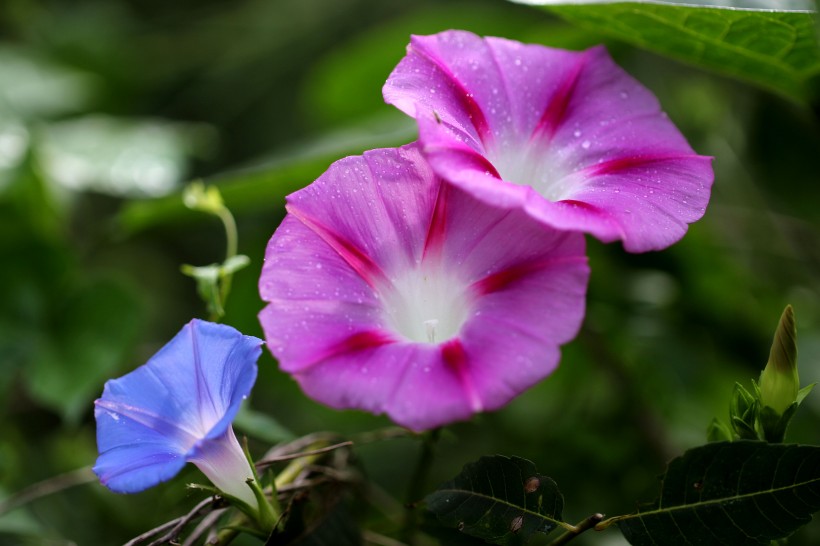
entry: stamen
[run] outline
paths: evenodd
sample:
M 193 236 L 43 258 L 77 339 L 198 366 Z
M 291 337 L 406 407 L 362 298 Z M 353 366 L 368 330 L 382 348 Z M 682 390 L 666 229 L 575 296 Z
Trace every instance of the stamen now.
M 420 343 L 439 344 L 457 335 L 461 327 L 470 315 L 473 302 L 471 289 L 468 284 L 453 272 L 445 271 L 440 263 L 431 263 L 426 261 L 415 268 L 409 268 L 393 278 L 390 286 L 385 286 L 382 293 L 385 317 L 387 323 L 395 333 L 408 340 Z
M 424 324 L 428 342 L 431 343 L 436 343 L 435 336 L 435 328 L 439 323 L 439 319 L 432 319 L 424 321 Z

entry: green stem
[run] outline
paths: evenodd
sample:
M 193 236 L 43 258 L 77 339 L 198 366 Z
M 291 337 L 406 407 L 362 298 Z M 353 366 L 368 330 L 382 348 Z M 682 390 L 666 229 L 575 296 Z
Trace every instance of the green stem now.
M 551 546 L 561 546 L 566 544 L 581 534 L 593 528 L 604 519 L 604 515 L 599 513 L 591 515 L 577 525 L 572 529 L 565 532 L 548 545 Z
M 90 467 L 85 467 L 55 476 L 34 484 L 3 500 L 0 504 L 0 516 L 8 512 L 36 500 L 53 494 L 61 492 L 69 488 L 97 481 L 97 476 L 92 472 Z
M 228 207 L 221 207 L 217 213 L 224 226 L 226 234 L 226 261 L 236 256 L 238 249 L 238 232 L 235 220 Z M 231 289 L 232 274 L 228 273 L 221 279 L 220 288 L 220 298 L 222 306 L 224 307 Z
M 231 527 L 224 527 L 218 531 L 215 542 L 211 543 L 215 546 L 223 546 L 228 544 L 238 537 L 239 533 L 238 529 Z
M 415 508 L 415 504 L 420 501 L 424 494 L 427 480 L 431 469 L 434 456 L 434 448 L 441 434 L 441 428 L 437 428 L 424 435 L 421 446 L 418 460 L 411 476 L 406 498 L 406 509 L 405 520 L 401 535 L 401 540 L 410 545 L 414 544 L 414 538 L 418 525 L 418 512 Z

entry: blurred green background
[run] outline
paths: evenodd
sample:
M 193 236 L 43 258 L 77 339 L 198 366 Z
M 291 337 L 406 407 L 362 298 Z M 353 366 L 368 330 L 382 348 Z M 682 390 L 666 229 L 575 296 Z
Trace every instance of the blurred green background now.
M 592 274 L 584 332 L 565 348 L 560 370 L 501 411 L 449 427 L 440 441 L 428 491 L 480 455 L 497 453 L 527 457 L 562 487 L 569 522 L 596 512 L 618 515 L 654 498 L 665 461 L 702 442 L 712 416 L 725 418 L 734 381 L 749 383 L 765 363 L 779 314 L 788 302 L 796 307 L 802 383 L 820 380 L 820 123 L 811 110 L 770 93 L 656 56 L 578 28 L 535 9 L 496 0 L 195 0 L 94 0 L 62 1 L 4 0 L 0 8 L 0 500 L 40 480 L 92 464 L 96 456 L 92 404 L 105 382 L 142 364 L 190 318 L 207 316 L 191 279 L 179 273 L 181 263 L 203 265 L 223 260 L 224 234 L 216 219 L 184 209 L 179 195 L 183 182 L 200 177 L 219 186 L 239 225 L 240 252 L 252 257 L 252 266 L 236 274 L 225 322 L 259 337 L 257 281 L 266 242 L 282 218 L 285 195 L 313 181 L 333 160 L 371 148 L 402 144 L 415 138 L 415 125 L 381 100 L 381 86 L 413 34 L 427 34 L 450 28 L 573 49 L 604 43 L 619 63 L 652 90 L 698 152 L 715 157 L 716 182 L 707 214 L 678 245 L 659 253 L 632 255 L 589 239 Z M 117 496 L 93 482 L 36 500 L 0 516 L 0 544 L 118 544 L 174 516 L 200 499 L 181 486 L 200 477 L 191 469 L 173 481 L 136 496 Z M 270 442 L 323 429 L 352 434 L 389 425 L 388 420 L 353 411 L 335 412 L 308 400 L 265 352 L 250 406 L 256 413 L 239 421 L 260 454 Z M 407 437 L 362 446 L 356 450 L 366 474 L 386 493 L 402 503 L 420 442 Z M 790 429 L 790 442 L 819 443 L 820 393 L 809 396 Z M 576 544 L 615 546 L 626 542 L 615 529 L 578 538 Z M 815 522 L 797 533 L 791 545 L 820 544 L 820 526 Z M 253 421 L 262 415 L 277 421 L 281 428 Z M 365 514 L 378 529 L 378 510 Z

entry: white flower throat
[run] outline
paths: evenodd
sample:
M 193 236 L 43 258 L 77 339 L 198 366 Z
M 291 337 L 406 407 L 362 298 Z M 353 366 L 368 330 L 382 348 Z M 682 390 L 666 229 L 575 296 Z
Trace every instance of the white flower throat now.
M 537 143 L 524 143 L 515 145 L 497 146 L 488 150 L 487 154 L 503 180 L 520 185 L 529 186 L 545 198 L 553 202 L 567 199 L 571 194 L 571 188 L 568 184 L 567 173 L 561 165 L 560 157 L 543 146 Z
M 411 341 L 434 344 L 442 342 L 456 336 L 469 315 L 472 305 L 472 298 L 468 292 L 465 282 L 445 271 L 441 265 L 431 265 L 423 263 L 418 267 L 403 272 L 392 279 L 392 285 L 381 291 L 387 323 L 399 334 Z

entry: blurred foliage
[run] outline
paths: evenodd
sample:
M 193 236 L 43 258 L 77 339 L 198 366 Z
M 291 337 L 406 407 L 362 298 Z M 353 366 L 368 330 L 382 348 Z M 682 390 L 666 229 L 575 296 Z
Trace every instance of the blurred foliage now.
M 571 22 L 611 35 L 645 49 L 754 83 L 804 103 L 820 98 L 820 52 L 815 27 L 815 15 L 808 11 L 812 6 L 805 1 L 768 3 L 764 0 L 698 0 L 694 1 L 666 0 L 659 3 L 613 2 L 602 5 L 596 0 L 516 0 L 528 4 L 541 5 Z M 743 9 L 719 9 L 711 6 L 729 6 Z M 783 12 L 774 10 L 799 9 L 804 11 Z M 588 4 L 596 4 L 592 10 Z
M 413 33 L 423 34 L 451 28 L 574 49 L 604 42 L 619 63 L 652 90 L 698 152 L 715 157 L 716 181 L 706 218 L 692 226 L 682 242 L 663 252 L 633 256 L 590 239 L 591 284 L 584 332 L 564 349 L 560 370 L 502 410 L 446 429 L 426 491 L 457 474 L 464 464 L 490 452 L 525 457 L 560 484 L 567 501 L 566 521 L 578 521 L 593 512 L 628 513 L 637 499 L 654 497 L 665 462 L 703 441 L 712 417 L 724 418 L 734 383 L 758 377 L 768 355 L 772 326 L 787 302 L 795 307 L 802 380 L 808 384 L 820 378 L 820 214 L 817 204 L 820 122 L 813 110 L 761 90 L 662 58 L 559 20 L 543 10 L 496 0 L 238 0 L 234 2 L 133 0 L 5 0 L 0 7 L 0 411 L 0 499 L 39 481 L 92 464 L 96 456 L 92 404 L 105 382 L 142 364 L 188 320 L 203 313 L 194 282 L 179 272 L 180 263 L 211 264 L 223 260 L 224 234 L 217 219 L 186 210 L 176 189 L 187 179 L 200 178 L 218 185 L 239 226 L 239 252 L 251 258 L 251 266 L 235 274 L 224 320 L 249 335 L 262 335 L 255 316 L 262 307 L 255 287 L 266 243 L 284 214 L 284 195 L 310 182 L 342 155 L 413 140 L 414 125 L 381 101 L 380 88 Z M 0 516 L 0 544 L 118 544 L 183 512 L 199 500 L 180 485 L 200 478 L 191 467 L 174 481 L 138 495 L 122 497 L 92 483 L 41 498 Z M 350 435 L 387 425 L 386 419 L 352 411 L 336 412 L 312 402 L 264 353 L 249 413 L 237 425 L 252 437 L 251 451 L 261 453 L 269 441 L 326 429 Z M 374 529 L 389 535 L 394 529 L 420 442 L 407 437 L 360 445 L 355 450 L 364 473 L 375 485 L 368 493 Z M 809 396 L 788 429 L 791 442 L 818 443 L 820 396 Z M 817 522 L 797 532 L 791 545 L 820 543 Z M 578 538 L 575 544 L 624 544 L 616 532 Z M 170 196 L 148 200 L 158 186 Z

